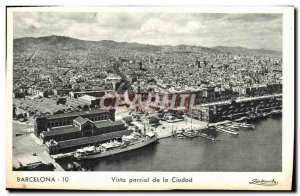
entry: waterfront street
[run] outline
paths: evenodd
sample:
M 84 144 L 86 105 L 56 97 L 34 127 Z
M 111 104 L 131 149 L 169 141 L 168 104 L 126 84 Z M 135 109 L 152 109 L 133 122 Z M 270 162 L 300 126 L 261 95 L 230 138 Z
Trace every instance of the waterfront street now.
M 54 171 L 63 171 L 63 169 L 60 165 L 56 163 L 54 159 L 51 158 L 46 150 L 46 147 L 42 144 L 40 142 L 36 136 L 32 133 L 27 133 L 26 129 L 32 130 L 33 126 L 32 125 L 28 125 L 24 123 L 23 124 L 14 122 L 13 125 L 13 163 L 17 163 L 15 162 L 20 161 L 23 163 L 30 163 L 34 162 L 41 161 L 45 164 L 52 163 L 55 167 Z
M 28 133 L 33 132 L 33 127 L 34 125 L 30 123 L 15 121 L 13 121 L 13 134 L 17 134 Z

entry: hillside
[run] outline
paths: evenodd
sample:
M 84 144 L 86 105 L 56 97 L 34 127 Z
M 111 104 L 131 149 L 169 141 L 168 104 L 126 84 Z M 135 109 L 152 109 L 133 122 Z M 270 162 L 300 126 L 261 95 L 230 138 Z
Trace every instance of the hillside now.
M 232 53 L 237 54 L 241 54 L 258 55 L 266 55 L 277 56 L 281 56 L 283 52 L 270 50 L 262 49 L 250 49 L 242 47 L 230 47 L 222 46 L 218 46 L 216 47 L 211 47 L 214 49 L 219 51 Z
M 242 47 L 234 47 L 220 46 L 208 48 L 208 47 L 197 46 L 181 45 L 175 46 L 165 45 L 161 46 L 146 44 L 123 42 L 118 42 L 110 40 L 93 41 L 89 41 L 77 39 L 69 37 L 52 35 L 52 36 L 41 37 L 35 38 L 31 37 L 27 37 L 14 39 L 14 49 L 25 50 L 29 48 L 44 49 L 51 49 L 55 48 L 61 50 L 88 50 L 92 48 L 98 47 L 109 50 L 112 49 L 122 49 L 142 51 L 156 52 L 160 51 L 169 52 L 195 52 L 195 53 L 203 51 L 216 52 L 223 52 L 235 54 L 263 55 L 272 55 L 280 56 L 281 52 L 277 51 L 261 49 L 249 49 Z

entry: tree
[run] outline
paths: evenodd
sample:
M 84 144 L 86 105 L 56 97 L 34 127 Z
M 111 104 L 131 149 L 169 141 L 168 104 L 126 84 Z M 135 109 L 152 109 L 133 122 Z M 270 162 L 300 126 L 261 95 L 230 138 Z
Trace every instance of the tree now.
M 76 107 L 80 110 L 82 110 L 82 106 L 80 105 L 79 105 Z
M 13 117 L 17 116 L 16 115 L 16 109 L 17 109 L 15 104 L 13 104 Z
M 158 117 L 161 118 L 165 117 L 164 116 L 164 113 L 158 113 Z
M 62 110 L 56 110 L 58 111 L 54 112 L 54 114 L 61 114 L 65 112 Z
M 46 89 L 43 93 L 43 97 L 49 97 L 48 89 L 47 91 Z
M 24 98 L 25 96 L 25 94 L 21 92 L 16 92 L 15 94 L 15 98 Z
M 90 108 L 92 109 L 95 108 L 95 104 L 91 103 L 93 104 L 90 104 Z
M 126 124 L 130 125 L 132 122 L 133 121 L 131 116 L 126 116 L 122 119 L 126 122 Z
M 180 119 L 183 119 L 183 115 L 184 115 L 183 111 L 179 111 L 176 113 L 176 117 Z
M 159 118 L 157 116 L 153 115 L 151 116 L 150 116 L 149 120 L 149 124 L 155 124 L 159 123 Z
M 184 115 L 184 112 L 183 111 L 179 111 L 178 110 L 177 115 L 180 116 Z
M 24 118 L 24 115 L 21 113 L 17 115 L 18 120 L 19 119 Z
M 56 103 L 57 105 L 61 104 L 65 104 L 67 102 L 66 98 L 59 98 Z
M 83 107 L 84 112 L 85 111 L 88 111 L 90 108 L 86 103 Z

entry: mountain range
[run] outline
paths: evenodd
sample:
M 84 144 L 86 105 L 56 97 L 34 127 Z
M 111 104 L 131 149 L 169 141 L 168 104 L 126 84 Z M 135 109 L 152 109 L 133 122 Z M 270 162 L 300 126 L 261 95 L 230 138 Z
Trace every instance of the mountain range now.
M 40 49 L 54 47 L 54 45 L 57 49 L 66 50 L 74 50 L 78 49 L 85 50 L 96 47 L 100 47 L 106 49 L 115 49 L 119 48 L 131 50 L 147 51 L 158 52 L 156 51 L 175 52 L 194 52 L 207 51 L 222 52 L 236 54 L 261 55 L 281 56 L 283 52 L 278 51 L 263 49 L 250 49 L 243 47 L 230 47 L 226 46 L 206 47 L 199 46 L 181 45 L 174 46 L 166 45 L 156 45 L 144 44 L 133 42 L 118 42 L 110 40 L 92 41 L 87 41 L 69 37 L 52 35 L 52 36 L 39 37 L 35 38 L 31 37 L 18 38 L 14 39 L 14 49 L 21 49 L 19 50 L 30 48 L 38 48 Z

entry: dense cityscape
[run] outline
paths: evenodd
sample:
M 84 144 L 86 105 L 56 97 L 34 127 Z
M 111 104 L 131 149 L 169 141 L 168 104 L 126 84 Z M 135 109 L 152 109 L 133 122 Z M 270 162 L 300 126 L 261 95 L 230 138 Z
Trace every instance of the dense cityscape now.
M 282 89 L 282 60 L 281 56 L 256 55 L 231 53 L 208 48 L 185 46 L 172 47 L 168 45 L 164 47 L 107 41 L 97 44 L 65 37 L 51 36 L 47 37 L 15 40 L 14 63 L 14 98 L 21 98 L 25 96 L 35 98 L 43 98 L 45 103 L 57 100 L 62 97 L 66 97 L 75 92 L 102 91 L 121 93 L 125 91 L 132 93 L 146 93 L 154 91 L 177 92 L 190 91 L 199 93 L 199 103 L 204 103 L 230 99 L 234 97 L 245 97 L 279 93 Z M 72 109 L 61 106 L 57 110 L 49 111 L 49 114 L 56 113 L 60 109 Z M 119 61 L 119 68 L 115 69 L 115 58 Z M 69 103 L 77 110 L 79 105 Z M 40 109 L 31 112 L 42 112 Z
M 13 63 L 13 117 L 17 127 L 23 124 L 27 127 L 27 132 L 33 132 L 40 145 L 44 145 L 51 158 L 43 158 L 45 162 L 53 164 L 56 169 L 61 167 L 53 159 L 72 156 L 83 160 L 89 150 L 94 153 L 99 151 L 105 156 L 104 145 L 100 145 L 99 149 L 81 149 L 87 148 L 96 143 L 110 141 L 115 138 L 124 138 L 119 143 L 115 141 L 106 143 L 109 145 L 118 145 L 125 149 L 136 148 L 123 142 L 135 138 L 146 137 L 149 144 L 160 138 L 170 137 L 185 138 L 201 137 L 213 141 L 217 141 L 218 137 L 210 134 L 212 129 L 233 135 L 238 135 L 237 129 L 242 127 L 252 129 L 253 125 L 244 123 L 245 120 L 251 120 L 281 113 L 282 101 L 282 61 L 281 52 L 259 49 L 247 49 L 239 47 L 206 47 L 182 45 L 176 46 L 161 46 L 122 42 L 108 41 L 84 41 L 68 37 L 52 35 L 38 38 L 20 38 L 14 40 Z M 146 102 L 150 94 L 156 94 L 161 101 L 165 95 L 171 100 L 173 94 L 194 94 L 196 99 L 193 104 L 198 105 L 199 109 L 191 111 L 187 110 L 177 110 L 160 103 L 153 107 L 153 111 L 146 111 L 142 108 L 131 108 L 124 104 L 113 110 L 106 111 L 101 108 L 101 98 L 109 96 L 110 100 L 106 104 L 115 104 L 117 96 L 126 94 L 131 101 L 134 95 L 141 95 L 142 101 Z M 24 166 L 22 155 L 18 163 L 14 163 L 16 169 Z M 69 169 L 79 168 L 78 163 L 67 164 Z M 21 137 L 24 133 L 14 128 Z M 192 101 L 189 96 L 185 105 Z

